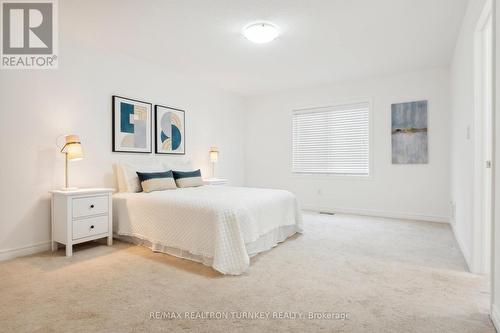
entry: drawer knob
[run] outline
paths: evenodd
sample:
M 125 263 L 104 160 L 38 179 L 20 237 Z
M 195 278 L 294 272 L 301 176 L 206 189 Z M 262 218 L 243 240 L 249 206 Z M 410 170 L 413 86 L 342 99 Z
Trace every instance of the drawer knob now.
M 93 229 L 94 227 L 94 225 L 92 225 L 91 224 L 90 229 Z
M 94 204 L 91 204 L 90 207 L 91 209 L 95 207 Z

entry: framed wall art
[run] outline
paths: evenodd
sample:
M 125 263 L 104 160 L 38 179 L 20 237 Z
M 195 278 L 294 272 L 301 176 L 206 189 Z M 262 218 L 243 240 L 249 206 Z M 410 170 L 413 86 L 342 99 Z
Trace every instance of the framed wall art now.
M 392 104 L 392 164 L 424 164 L 428 163 L 428 137 L 427 114 L 427 101 L 418 101 L 396 104 Z
M 150 103 L 118 96 L 112 96 L 113 124 L 112 138 L 113 152 L 152 153 L 152 104 Z
M 155 104 L 155 152 L 158 154 L 185 154 L 185 111 L 178 109 Z

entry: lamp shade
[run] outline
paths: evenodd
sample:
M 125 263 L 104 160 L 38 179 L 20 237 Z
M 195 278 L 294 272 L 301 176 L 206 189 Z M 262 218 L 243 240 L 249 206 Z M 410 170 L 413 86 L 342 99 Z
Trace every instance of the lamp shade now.
M 66 142 L 64 146 L 61 151 L 62 152 L 67 154 L 67 156 L 68 160 L 72 161 L 79 160 L 83 159 L 84 154 L 83 153 L 83 149 L 80 140 L 79 136 L 75 135 L 67 135 L 65 138 Z
M 218 162 L 218 156 L 219 152 L 216 147 L 211 147 L 210 152 L 209 150 L 210 160 L 213 164 L 214 163 Z

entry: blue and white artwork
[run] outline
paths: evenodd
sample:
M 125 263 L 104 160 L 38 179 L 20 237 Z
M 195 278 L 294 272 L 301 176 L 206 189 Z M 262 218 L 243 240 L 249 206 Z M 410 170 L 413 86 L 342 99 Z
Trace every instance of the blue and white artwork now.
M 152 104 L 140 101 L 117 96 L 113 96 L 113 151 L 118 152 L 130 152 L 149 153 L 152 151 L 151 138 L 152 111 Z
M 427 114 L 427 101 L 418 101 L 396 104 L 392 104 L 392 164 L 424 164 L 428 163 L 428 137 Z
M 156 132 L 155 143 L 156 141 L 155 150 L 156 154 L 185 154 L 185 111 L 169 107 L 159 105 L 155 105 L 155 122 Z

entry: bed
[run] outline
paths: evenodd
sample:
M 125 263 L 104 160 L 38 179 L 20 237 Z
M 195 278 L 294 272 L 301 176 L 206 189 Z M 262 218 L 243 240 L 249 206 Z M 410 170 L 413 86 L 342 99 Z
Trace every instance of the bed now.
M 206 185 L 202 186 L 144 193 L 116 193 L 113 198 L 114 214 L 114 233 L 118 238 L 146 246 L 152 250 L 199 262 L 211 267 L 223 274 L 240 275 L 249 268 L 250 258 L 258 253 L 268 250 L 295 234 L 302 232 L 302 218 L 295 196 L 287 191 L 269 189 Z

